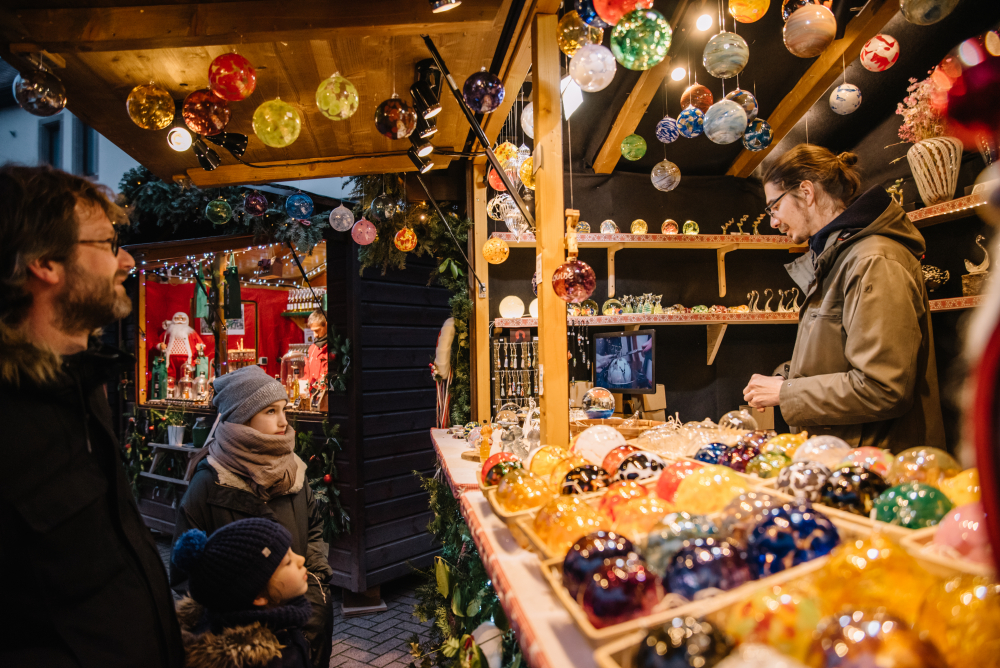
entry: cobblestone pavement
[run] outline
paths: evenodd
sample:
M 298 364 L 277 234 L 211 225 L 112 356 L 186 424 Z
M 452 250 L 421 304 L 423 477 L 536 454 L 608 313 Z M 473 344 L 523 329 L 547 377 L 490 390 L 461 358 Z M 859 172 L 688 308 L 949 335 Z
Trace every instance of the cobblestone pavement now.
M 427 640 L 432 621 L 421 623 L 412 615 L 413 607 L 417 602 L 414 592 L 419 582 L 416 576 L 408 576 L 382 585 L 381 595 L 389 610 L 378 614 L 344 618 L 341 611 L 341 591 L 335 588 L 333 597 L 334 619 L 333 645 L 330 668 L 406 668 L 410 661 L 408 641 L 413 634 L 417 634 L 422 642 Z M 164 564 L 168 563 L 171 548 L 169 537 L 158 537 L 157 542 Z

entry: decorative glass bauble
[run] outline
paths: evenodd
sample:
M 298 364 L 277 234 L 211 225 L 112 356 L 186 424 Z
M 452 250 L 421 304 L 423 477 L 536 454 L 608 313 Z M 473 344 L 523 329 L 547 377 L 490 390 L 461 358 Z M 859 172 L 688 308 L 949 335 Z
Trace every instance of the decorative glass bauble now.
M 524 305 L 522 300 L 515 295 L 508 295 L 502 299 L 498 308 L 502 318 L 519 318 L 523 316 L 524 310 Z
M 709 39 L 703 51 L 703 65 L 709 74 L 718 78 L 726 79 L 738 75 L 745 67 L 749 58 L 749 48 L 743 37 L 731 32 L 720 32 Z
M 533 169 L 533 158 L 529 157 L 521 164 L 518 170 L 518 175 L 523 185 L 530 190 L 535 190 L 535 177 Z
M 840 541 L 839 533 L 830 520 L 807 503 L 793 503 L 764 510 L 762 520 L 750 530 L 746 538 L 747 560 L 756 578 L 766 577 L 828 554 Z
M 263 215 L 267 211 L 269 204 L 266 196 L 258 191 L 253 191 L 245 196 L 243 204 L 244 210 L 248 213 L 255 216 Z
M 941 521 L 933 539 L 934 545 L 956 552 L 968 561 L 987 565 L 992 563 L 992 550 L 987 532 L 985 511 L 980 501 L 953 508 Z
M 912 24 L 925 26 L 936 23 L 949 15 L 955 8 L 960 0 L 900 0 L 900 10 L 906 20 Z
M 646 559 L 648 568 L 662 578 L 665 577 L 668 565 L 686 540 L 705 537 L 716 534 L 718 529 L 709 517 L 701 515 L 693 515 L 683 512 L 666 514 L 650 531 L 641 545 L 641 552 Z
M 559 461 L 552 469 L 549 475 L 548 480 L 550 486 L 555 494 L 559 494 L 561 490 L 563 480 L 573 469 L 590 464 L 588 460 L 581 456 L 571 453 L 566 457 Z
M 580 221 L 577 225 L 577 230 L 578 234 L 587 234 L 591 233 L 590 224 L 584 221 Z
M 749 123 L 743 134 L 742 141 L 745 148 L 753 152 L 764 150 L 770 145 L 773 138 L 773 131 L 770 125 L 762 119 L 755 119 Z
M 594 0 L 576 0 L 575 5 L 575 9 L 583 21 L 592 26 L 602 28 L 610 27 L 598 14 L 594 5 Z
M 506 187 L 501 177 L 495 169 L 491 168 L 487 178 L 488 183 L 495 191 L 504 192 L 506 191 Z
M 658 141 L 665 144 L 673 143 L 679 137 L 679 133 L 676 120 L 670 116 L 666 116 L 656 124 L 655 135 Z
M 543 477 L 549 476 L 555 466 L 561 461 L 570 455 L 569 451 L 559 446 L 552 445 L 542 446 L 542 447 L 535 451 L 528 463 L 529 470 L 536 475 Z
M 653 452 L 636 452 L 627 455 L 618 466 L 616 471 L 612 475 L 615 482 L 626 480 L 643 480 L 657 476 L 666 466 L 665 461 Z
M 682 94 L 680 102 L 682 109 L 691 106 L 700 109 L 703 113 L 707 111 L 714 102 L 714 97 L 710 90 L 703 85 L 696 83 L 686 88 Z
M 352 237 L 354 241 L 360 245 L 369 245 L 374 241 L 377 235 L 377 231 L 374 225 L 366 219 L 362 218 L 356 222 L 352 230 Z
M 738 88 L 725 95 L 725 99 L 733 101 L 737 103 L 743 108 L 747 115 L 748 123 L 756 119 L 758 112 L 758 104 L 754 95 L 748 91 Z
M 580 602 L 591 624 L 597 628 L 618 624 L 649 613 L 664 595 L 659 577 L 647 571 L 643 560 L 633 552 L 629 555 L 607 558 L 582 588 Z
M 529 138 L 534 138 L 534 132 L 533 103 L 529 102 L 521 111 L 520 124 L 523 131 Z
M 631 161 L 639 160 L 645 155 L 647 148 L 646 140 L 637 134 L 631 134 L 622 140 L 620 147 L 621 153 L 624 158 Z
M 753 530 L 765 517 L 765 512 L 783 505 L 782 501 L 768 493 L 755 491 L 750 491 L 736 497 L 726 505 L 716 519 L 722 534 L 730 538 L 732 542 L 738 542 L 743 545 L 749 532 Z
M 242 55 L 235 53 L 226 53 L 215 58 L 210 65 L 208 75 L 211 90 L 219 97 L 228 101 L 240 101 L 246 99 L 254 92 L 256 84 L 256 74 L 253 65 Z
M 375 222 L 386 222 L 391 219 L 395 212 L 396 207 L 391 198 L 386 195 L 381 195 L 374 198 L 370 206 L 370 215 Z
M 783 38 L 786 48 L 794 55 L 801 58 L 812 58 L 817 56 L 827 48 L 835 38 L 837 30 L 836 18 L 830 9 L 820 4 L 812 4 L 801 7 L 792 13 L 783 26 Z
M 869 516 L 879 496 L 888 489 L 888 485 L 883 478 L 876 473 L 857 466 L 848 466 L 833 471 L 821 489 L 816 502 L 865 517 Z
M 808 439 L 808 432 L 801 432 L 797 434 L 785 433 L 776 435 L 768 439 L 761 447 L 761 452 L 780 452 L 793 456 L 798 447 Z
M 499 482 L 496 493 L 496 499 L 499 505 L 507 511 L 512 513 L 539 507 L 551 500 L 553 493 L 546 481 L 523 469 L 517 469 L 504 476 Z
M 938 448 L 918 446 L 908 449 L 897 455 L 894 463 L 888 475 L 888 481 L 892 484 L 899 484 L 903 482 L 922 482 L 932 485 L 937 485 L 941 479 L 951 477 L 960 473 L 961 468 L 957 461 L 948 453 Z
M 674 190 L 679 184 L 681 179 L 681 173 L 677 165 L 668 160 L 663 160 L 655 165 L 651 172 L 651 181 L 655 188 L 660 191 L 667 192 Z
M 802 461 L 815 461 L 823 464 L 832 470 L 849 454 L 852 449 L 850 445 L 841 439 L 827 434 L 810 438 L 798 448 L 793 455 L 793 462 Z
M 788 466 L 791 462 L 790 456 L 781 452 L 762 453 L 751 460 L 747 465 L 745 471 L 748 474 L 754 475 L 760 478 L 767 479 L 777 477 L 782 469 Z
M 753 579 L 752 572 L 741 549 L 727 541 L 711 536 L 685 540 L 667 567 L 666 581 L 671 592 L 681 595 L 692 601 L 696 593 L 708 588 L 716 588 L 724 591 L 733 589 Z
M 980 501 L 981 495 L 981 488 L 977 468 L 970 468 L 954 476 L 938 480 L 937 487 L 945 493 L 955 506 L 960 506 Z
M 742 106 L 732 100 L 724 99 L 713 105 L 705 115 L 704 124 L 705 135 L 713 142 L 719 144 L 729 144 L 739 140 L 747 126 L 747 116 Z
M 792 13 L 799 8 L 811 4 L 819 4 L 819 0 L 783 0 L 781 9 L 783 21 L 787 21 Z
M 626 444 L 624 436 L 610 425 L 594 425 L 584 430 L 573 438 L 570 449 L 571 453 L 584 457 L 590 463 L 602 463 L 605 457 L 614 449 Z M 585 399 L 586 410 L 590 409 L 597 413 L 598 407 L 606 406 L 607 395 L 600 393 L 591 395 L 589 402 Z
M 602 222 L 600 228 L 600 234 L 614 234 L 619 232 L 618 226 L 614 221 L 609 219 Z
M 642 235 L 648 233 L 648 226 L 645 220 L 640 219 L 636 219 L 631 223 L 630 230 L 631 234 Z
M 285 202 L 285 211 L 289 217 L 297 219 L 307 219 L 312 215 L 314 208 L 314 204 L 311 198 L 307 195 L 303 193 L 295 193 L 287 198 Z
M 191 92 L 185 99 L 182 106 L 182 115 L 185 123 L 192 132 L 207 136 L 212 136 L 223 131 L 230 120 L 231 112 L 226 101 L 218 97 L 208 89 L 202 89 Z
M 514 191 L 517 191 L 520 185 L 519 171 L 520 163 L 516 157 L 508 160 L 502 163 L 503 170 L 514 188 Z
M 741 441 L 734 446 L 728 449 L 725 455 L 720 463 L 733 469 L 739 472 L 744 472 L 749 462 L 759 454 L 760 450 L 756 444 Z
M 860 62 L 865 69 L 874 72 L 882 72 L 893 66 L 898 59 L 900 50 L 898 41 L 890 35 L 884 34 L 879 34 L 868 40 L 862 49 L 860 55 Z
M 894 459 L 889 451 L 871 446 L 863 446 L 854 449 L 848 454 L 838 467 L 839 468 L 846 466 L 858 466 L 867 470 L 873 471 L 884 478 L 888 473 L 893 464 Z
M 509 194 L 503 194 L 493 197 L 487 204 L 487 216 L 493 220 L 499 221 L 503 220 L 515 210 L 516 206 L 513 200 Z
M 625 67 L 632 70 L 648 70 L 663 60 L 669 49 L 672 38 L 672 29 L 664 17 L 654 9 L 636 9 L 623 17 L 616 24 L 611 36 L 611 49 L 616 59 Z
M 510 142 L 505 141 L 494 148 L 494 155 L 500 163 L 502 165 L 509 160 L 514 159 L 518 157 L 518 150 L 516 146 Z
M 626 444 L 618 446 L 611 450 L 603 459 L 600 466 L 606 471 L 611 472 L 617 471 L 624 459 L 633 453 L 640 451 L 634 446 Z
M 778 473 L 777 488 L 782 493 L 812 502 L 819 501 L 821 491 L 831 475 L 830 469 L 819 462 L 813 461 L 801 461 L 792 463 Z
M 480 473 L 480 479 L 484 481 L 488 472 L 497 464 L 504 462 L 515 462 L 519 461 L 517 457 L 511 453 L 501 452 L 490 456 L 483 464 Z
M 590 25 L 584 21 L 576 11 L 573 10 L 565 13 L 558 23 L 556 37 L 558 46 L 562 52 L 572 59 L 581 47 L 588 45 L 600 45 L 603 40 L 603 29 L 599 27 Z
M 953 507 L 951 502 L 943 492 L 925 483 L 913 482 L 906 482 L 886 490 L 874 503 L 875 519 L 912 529 L 936 525 Z
M 532 290 L 533 294 L 537 297 L 538 291 L 537 293 L 538 277 L 538 273 L 536 270 L 533 274 L 531 281 Z
M 359 106 L 359 97 L 356 87 L 348 79 L 336 73 L 319 83 L 315 97 L 317 106 L 322 115 L 330 120 L 341 121 L 350 118 L 357 110 Z
M 673 510 L 665 501 L 656 496 L 632 498 L 613 508 L 614 527 L 616 532 L 636 540 L 645 535 L 660 521 Z
M 409 252 L 415 249 L 417 245 L 417 237 L 414 231 L 408 227 L 404 227 L 395 234 L 394 239 L 394 244 L 399 251 L 404 252 Z
M 46 117 L 56 114 L 66 106 L 67 98 L 64 84 L 53 74 L 44 70 L 37 70 L 24 77 L 20 74 L 15 75 L 12 88 L 14 97 L 20 107 L 35 116 Z
M 653 7 L 653 0 L 593 0 L 593 5 L 600 19 L 610 26 L 614 26 L 627 14 L 637 9 L 647 9 Z
M 701 134 L 704 128 L 704 114 L 698 107 L 690 106 L 682 110 L 677 119 L 677 128 L 680 135 L 686 138 L 693 138 Z
M 532 156 L 531 151 L 526 145 L 522 143 L 517 150 L 517 157 L 519 162 L 522 163 L 530 157 Z
M 484 479 L 484 486 L 493 486 L 497 485 L 504 475 L 514 470 L 523 468 L 523 465 L 518 461 L 502 461 L 493 465 L 488 471 Z
M 255 135 L 265 144 L 270 147 L 281 148 L 288 146 L 296 140 L 301 132 L 302 122 L 300 113 L 293 106 L 278 98 L 260 104 L 254 113 L 252 121 L 252 125 Z
M 417 121 L 417 114 L 407 103 L 397 97 L 393 97 L 382 102 L 376 109 L 374 118 L 376 129 L 384 136 L 390 139 L 400 139 L 408 137 L 414 131 Z
M 138 127 L 148 130 L 160 130 L 169 126 L 173 121 L 175 114 L 175 102 L 170 94 L 163 86 L 152 83 L 138 85 L 129 93 L 126 103 L 127 110 L 131 119 Z
M 484 245 L 482 250 L 483 256 L 489 264 L 501 264 L 506 261 L 509 255 L 509 247 L 506 241 L 495 237 L 488 240 Z
M 232 217 L 232 208 L 226 200 L 220 198 L 211 201 L 207 204 L 205 211 L 206 218 L 215 225 L 219 225 L 227 223 Z
M 602 497 L 598 505 L 598 511 L 603 515 L 613 521 L 619 514 L 620 507 L 629 500 L 639 497 L 647 497 L 651 494 L 646 487 L 635 481 L 629 480 L 623 480 L 611 483 Z M 611 451 L 605 459 L 613 456 L 618 452 L 632 446 L 622 446 Z
M 614 412 L 615 404 L 614 398 L 610 391 L 605 388 L 595 387 L 586 392 L 582 401 L 584 411 L 589 419 L 603 419 L 610 418 Z
M 746 492 L 741 476 L 727 467 L 696 462 L 691 462 L 692 467 L 698 465 L 679 482 L 673 497 L 673 502 L 677 510 L 700 514 L 709 514 L 721 511 L 736 497 Z M 658 482 L 658 494 L 660 494 L 660 486 L 665 471 Z
M 577 599 L 584 585 L 600 567 L 607 558 L 625 556 L 635 551 L 630 540 L 615 533 L 606 531 L 596 531 L 577 540 L 566 553 L 562 569 L 563 574 L 562 583 L 572 598 Z
M 621 315 L 623 312 L 623 307 L 620 301 L 612 298 L 605 301 L 601 308 L 602 315 Z
M 572 58 L 569 65 L 569 72 L 572 79 L 580 86 L 581 90 L 588 92 L 596 92 L 604 89 L 611 83 L 614 78 L 616 70 L 616 63 L 613 53 L 607 48 L 597 42 L 580 47 Z
M 930 641 L 947 657 L 951 666 L 973 666 L 995 668 L 1000 658 L 1000 585 L 992 578 L 967 574 L 962 574 L 934 584 L 929 590 L 913 629 Z
M 533 528 L 536 534 L 552 553 L 562 556 L 578 541 L 586 536 L 607 528 L 608 521 L 601 516 L 589 505 L 572 496 L 564 494 L 555 498 L 538 510 L 533 522 Z
M 684 460 L 668 463 L 661 473 L 656 485 L 656 494 L 661 498 L 670 503 L 674 503 L 675 496 L 679 486 L 684 479 L 703 466 L 702 462 Z
M 724 464 L 729 447 L 723 443 L 709 443 L 698 450 L 693 457 L 697 461 L 712 464 Z
M 561 483 L 560 491 L 561 495 L 573 495 L 594 492 L 606 488 L 609 481 L 608 474 L 602 467 L 592 464 L 587 464 L 573 469 L 564 476 Z
M 852 113 L 859 107 L 862 102 L 862 95 L 860 90 L 856 85 L 846 83 L 838 86 L 832 91 L 829 100 L 831 110 L 840 115 L 846 115 Z
M 749 665 L 739 664 L 731 666 L 727 663 L 726 668 L 797 668 L 811 645 L 813 633 L 821 618 L 819 595 L 806 582 L 793 582 L 761 587 L 743 601 L 731 607 L 722 614 L 724 631 L 743 648 L 752 643 L 761 643 L 778 650 L 785 656 L 781 660 Z M 789 656 L 797 660 L 794 664 L 787 660 Z
M 733 644 L 715 625 L 706 620 L 700 620 L 693 616 L 677 617 L 660 627 L 650 630 L 639 643 L 634 664 L 635 668 L 710 668 L 721 664 L 733 649 Z
M 883 610 L 873 611 L 851 607 L 823 620 L 815 631 L 813 643 L 806 656 L 805 664 L 819 668 L 852 668 L 886 666 L 913 668 L 947 668 L 948 664 L 929 640 L 923 640 L 901 619 Z
M 337 231 L 343 232 L 351 229 L 354 223 L 354 216 L 352 212 L 341 204 L 341 205 L 331 211 L 329 218 L 329 222 L 332 228 Z
M 661 234 L 666 235 L 671 235 L 678 234 L 679 230 L 678 225 L 675 220 L 670 219 L 666 219 L 661 225 Z
M 490 113 L 499 107 L 503 100 L 505 92 L 503 84 L 497 76 L 484 69 L 469 76 L 463 86 L 463 98 L 472 111 L 476 113 Z
M 730 13 L 735 19 L 738 22 L 747 24 L 755 22 L 764 16 L 769 8 L 770 0 L 730 0 L 728 4 Z
M 682 233 L 686 235 L 698 235 L 700 231 L 698 224 L 694 220 L 689 220 L 684 223 L 682 230 Z

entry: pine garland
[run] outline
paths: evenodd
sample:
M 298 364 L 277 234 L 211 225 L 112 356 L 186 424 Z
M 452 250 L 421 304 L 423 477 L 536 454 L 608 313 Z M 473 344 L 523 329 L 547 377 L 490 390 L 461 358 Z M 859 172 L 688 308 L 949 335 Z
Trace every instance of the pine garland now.
M 296 449 L 300 457 L 306 464 L 306 476 L 315 497 L 320 514 L 324 518 L 323 537 L 328 543 L 341 534 L 350 532 L 350 517 L 341 504 L 340 491 L 336 486 L 339 476 L 334 459 L 337 453 L 343 451 L 339 439 L 339 425 L 331 425 L 325 418 L 322 424 L 324 436 L 321 443 L 309 430 L 298 430 L 293 422 L 292 428 L 296 430 Z

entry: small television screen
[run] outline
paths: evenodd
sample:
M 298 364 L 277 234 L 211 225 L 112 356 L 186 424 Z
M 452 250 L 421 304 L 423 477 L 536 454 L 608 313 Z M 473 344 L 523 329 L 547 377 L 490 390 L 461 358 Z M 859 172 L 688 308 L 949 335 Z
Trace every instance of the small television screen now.
M 594 335 L 595 365 L 594 385 L 618 393 L 634 394 L 655 393 L 654 359 L 655 333 L 652 329 L 628 332 L 600 333 Z

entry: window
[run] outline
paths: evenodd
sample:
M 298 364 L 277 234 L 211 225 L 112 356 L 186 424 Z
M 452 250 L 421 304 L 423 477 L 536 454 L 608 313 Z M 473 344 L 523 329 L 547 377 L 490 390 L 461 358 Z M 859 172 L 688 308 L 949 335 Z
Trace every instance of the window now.
M 78 118 L 74 118 L 73 172 L 79 175 L 93 177 L 98 176 L 98 144 L 100 135 L 92 128 L 86 125 Z
M 39 163 L 51 165 L 53 167 L 58 168 L 62 168 L 62 125 L 61 118 L 40 121 L 39 128 Z

